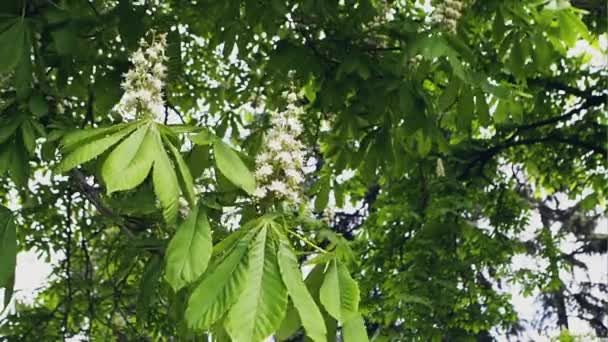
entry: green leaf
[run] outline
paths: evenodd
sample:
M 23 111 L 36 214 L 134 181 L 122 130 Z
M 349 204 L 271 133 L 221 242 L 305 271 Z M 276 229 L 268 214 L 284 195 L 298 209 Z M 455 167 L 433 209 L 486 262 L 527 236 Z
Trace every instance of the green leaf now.
M 224 176 L 234 184 L 246 191 L 247 193 L 252 194 L 255 190 L 255 180 L 254 176 L 246 166 L 235 151 L 223 142 L 218 140 L 214 144 L 214 155 L 217 166 Z
M 43 116 L 43 115 L 47 114 L 49 109 L 46 101 L 42 95 L 38 94 L 31 97 L 30 98 L 28 102 L 28 106 L 30 111 L 34 116 L 39 117 Z
M 224 314 L 236 300 L 246 285 L 247 279 L 246 254 L 250 239 L 244 237 L 238 241 L 227 256 L 219 261 L 217 266 L 205 276 L 193 292 L 188 302 L 188 307 L 185 314 L 188 326 L 194 330 L 202 330 L 207 329 L 214 323 L 224 315 Z
M 102 177 L 106 185 L 106 189 L 108 194 L 118 191 L 128 190 L 134 188 L 143 182 L 150 172 L 156 155 L 161 152 L 156 150 L 157 146 L 154 141 L 154 135 L 149 132 L 149 125 L 144 125 L 138 129 L 123 141 L 112 151 L 104 162 L 101 171 Z
M 228 314 L 225 326 L 233 341 L 262 341 L 275 332 L 281 323 L 285 313 L 287 302 L 287 291 L 282 281 L 277 259 L 276 248 L 273 240 L 267 237 L 267 226 L 263 226 L 249 251 L 247 285 Z
M 204 208 L 195 206 L 191 211 L 186 219 L 179 227 L 176 233 L 168 245 L 165 257 L 166 259 L 166 267 L 165 276 L 169 283 L 176 292 L 185 286 L 191 283 L 200 277 L 206 269 L 212 252 L 212 242 L 210 225 Z
M 101 139 L 102 137 L 110 135 L 115 132 L 121 131 L 121 130 L 130 126 L 134 126 L 137 122 L 133 123 L 128 123 L 115 125 L 106 127 L 90 128 L 73 131 L 66 134 L 61 138 L 61 148 L 67 151 L 70 151 L 83 144 L 89 142 L 93 140 Z
M 439 110 L 444 111 L 448 109 L 456 100 L 460 89 L 461 81 L 457 78 L 453 78 L 449 83 L 439 99 Z
M 320 187 L 315 199 L 315 212 L 322 212 L 326 208 L 329 201 L 329 194 L 331 189 L 329 176 L 325 176 L 320 179 L 319 182 Z
M 20 126 L 23 121 L 23 116 L 19 115 L 15 115 L 5 121 L 0 122 L 1 123 L 0 128 L 0 144 L 4 143 L 14 135 L 16 130 Z
M 343 323 L 342 330 L 343 338 L 344 342 L 368 342 L 369 340 L 363 319 L 359 313 L 357 313 L 351 318 Z
M 281 275 L 290 297 L 295 307 L 298 312 L 307 335 L 317 342 L 326 341 L 326 329 L 323 318 L 319 309 L 308 290 L 302 278 L 302 274 L 299 267 L 297 259 L 292 248 L 286 238 L 282 236 L 279 246 L 278 256 Z
M 190 140 L 195 144 L 203 146 L 206 145 L 210 145 L 217 141 L 219 141 L 219 139 L 212 134 L 208 131 L 208 130 L 204 129 L 202 131 L 195 135 L 190 135 Z
M 458 103 L 458 115 L 456 121 L 456 125 L 459 129 L 463 131 L 467 131 L 470 129 L 472 120 L 474 116 L 474 102 L 472 93 L 470 87 L 463 87 L 460 100 Z
M 136 311 L 137 322 L 140 327 L 142 327 L 148 317 L 148 313 L 152 302 L 154 302 L 155 289 L 156 289 L 162 270 L 162 264 L 160 256 L 153 256 L 147 264 L 145 268 L 139 284 L 139 291 L 137 296 Z
M 70 23 L 57 30 L 51 31 L 51 36 L 53 39 L 54 45 L 58 55 L 63 56 L 73 54 L 78 47 L 78 33 L 77 31 L 78 27 L 72 23 Z
M 100 139 L 89 142 L 75 149 L 75 150 L 64 157 L 56 168 L 58 172 L 65 172 L 94 158 L 104 152 L 109 148 L 113 146 L 130 133 L 137 127 L 131 126 L 106 136 Z
M 285 340 L 295 334 L 302 325 L 298 312 L 291 301 L 288 306 L 286 316 L 281 326 L 277 332 L 277 337 L 281 340 Z M 319 301 L 319 291 L 323 281 L 323 278 L 325 265 L 317 264 L 308 274 L 305 281 L 306 286 L 314 301 L 318 303 Z M 324 318 L 326 327 L 328 327 L 328 336 L 332 336 L 330 328 L 333 320 L 335 326 L 335 320 L 327 316 L 322 307 L 319 307 Z
M 478 113 L 479 120 L 481 124 L 485 126 L 490 124 L 491 119 L 489 107 L 486 100 L 485 95 L 481 90 L 476 92 L 475 97 L 476 112 Z
M 320 290 L 320 300 L 330 315 L 341 322 L 345 322 L 352 318 L 358 312 L 359 298 L 359 291 L 357 283 L 352 279 L 346 266 L 334 259 L 331 263 L 325 275 L 325 278 Z
M 15 69 L 14 76 L 14 83 L 18 99 L 22 100 L 28 97 L 32 89 L 33 74 L 32 71 L 32 62 L 31 58 L 27 58 L 31 53 L 31 46 L 30 35 L 26 33 L 26 39 L 24 39 L 23 45 L 24 53 L 23 51 L 24 58 L 21 58 Z
M 11 279 L 14 275 L 16 263 L 17 245 L 16 234 L 16 230 L 12 212 L 3 206 L 0 206 L 0 287 L 9 287 Z
M 210 167 L 210 155 L 208 146 L 203 146 L 195 145 L 192 149 L 190 153 L 187 158 L 187 163 L 191 173 L 192 177 L 195 179 L 201 176 L 206 168 Z
M 34 153 L 36 146 L 36 133 L 33 125 L 30 120 L 25 120 L 20 127 L 21 135 L 24 145 L 24 146 L 30 155 Z
M 7 29 L 0 33 L 0 74 L 8 72 L 15 68 L 22 58 L 26 57 L 29 58 L 29 56 L 24 56 L 23 50 L 27 27 L 24 19 L 20 17 L 7 20 L 11 23 Z
M 167 143 L 173 155 L 178 172 L 180 182 L 182 186 L 182 190 L 191 206 L 194 206 L 196 203 L 196 196 L 194 192 L 194 183 L 193 178 L 188 167 L 181 154 L 179 150 L 169 142 Z
M 150 131 L 154 139 L 155 160 L 153 166 L 153 180 L 154 190 L 163 210 L 163 216 L 168 223 L 174 223 L 177 217 L 179 201 L 178 201 L 180 193 L 178 181 L 174 168 L 165 150 L 159 133 L 155 127 L 151 125 Z

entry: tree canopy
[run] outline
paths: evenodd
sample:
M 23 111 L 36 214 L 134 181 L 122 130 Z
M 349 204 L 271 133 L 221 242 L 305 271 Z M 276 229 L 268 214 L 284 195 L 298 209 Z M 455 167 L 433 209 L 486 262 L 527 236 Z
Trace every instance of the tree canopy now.
M 0 337 L 10 341 L 98 340 L 263 341 L 271 335 L 278 341 L 491 341 L 497 337 L 520 339 L 528 328 L 562 330 L 559 340 L 573 340 L 567 331 L 573 321 L 584 322 L 596 336 L 608 337 L 606 284 L 596 280 L 598 271 L 588 257 L 607 254 L 608 237 L 598 229 L 606 212 L 607 177 L 607 71 L 595 62 L 592 50 L 606 52 L 606 4 L 588 0 L 434 0 L 238 0 L 8 0 L 0 2 L 0 288 L 5 288 Z M 30 250 L 53 265 L 52 277 L 31 304 L 12 299 L 16 276 L 30 270 L 16 267 L 16 254 Z M 542 309 L 533 322 L 525 322 L 514 307 L 513 289 L 536 298 Z

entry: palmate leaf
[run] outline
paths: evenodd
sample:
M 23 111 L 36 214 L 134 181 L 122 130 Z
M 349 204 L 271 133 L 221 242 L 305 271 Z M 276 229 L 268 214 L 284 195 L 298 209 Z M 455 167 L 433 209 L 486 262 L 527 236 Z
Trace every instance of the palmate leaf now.
M 325 278 L 320 290 L 320 300 L 329 314 L 340 322 L 344 323 L 354 316 L 358 312 L 359 298 L 359 291 L 357 283 L 352 279 L 346 266 L 334 259 L 330 264 L 325 274 Z
M 63 151 L 69 151 L 57 167 L 58 171 L 67 171 L 98 156 L 114 145 L 120 143 L 109 155 L 102 167 L 102 177 L 105 182 L 108 194 L 118 191 L 128 190 L 137 187 L 147 178 L 151 169 L 155 194 L 159 201 L 163 212 L 164 219 L 169 223 L 175 222 L 177 216 L 180 191 L 185 193 L 191 204 L 194 204 L 193 180 L 178 150 L 166 139 L 175 162 L 168 156 L 160 131 L 165 126 L 160 126 L 148 120 L 143 120 L 130 123 L 90 130 L 83 130 L 67 134 L 62 141 Z M 174 168 L 175 163 L 179 172 L 179 180 Z M 180 179 L 182 186 L 180 190 Z
M 229 312 L 225 326 L 233 341 L 251 342 L 262 341 L 272 334 L 280 325 L 286 310 L 287 300 L 287 291 L 282 281 L 277 259 L 275 242 L 268 233 L 267 227 L 264 226 L 254 241 L 248 256 L 248 279 L 246 287 L 235 304 Z
M 165 277 L 176 292 L 186 285 L 194 281 L 201 276 L 207 267 L 211 255 L 212 249 L 211 230 L 205 209 L 201 207 L 194 207 L 186 219 L 180 226 L 167 247 L 166 256 L 166 268 Z
M 16 230 L 12 212 L 8 209 L 0 205 L 0 287 L 10 287 L 11 279 L 14 275 L 16 263 L 17 246 L 16 235 Z
M 302 278 L 302 274 L 297 259 L 293 250 L 286 238 L 282 237 L 279 245 L 278 258 L 282 277 L 294 306 L 298 312 L 307 335 L 314 341 L 326 341 L 326 329 L 323 318 L 319 309 L 308 290 Z
M 76 148 L 65 156 L 56 168 L 58 172 L 65 172 L 98 156 L 117 143 L 135 130 L 138 127 L 129 125 L 118 131 L 93 141 L 88 142 Z
M 106 185 L 106 189 L 108 194 L 118 191 L 127 190 L 134 188 L 143 182 L 149 174 L 153 164 L 156 152 L 157 153 L 153 134 L 148 132 L 150 125 L 144 125 L 138 129 L 115 148 L 104 162 L 101 173 Z
M 188 306 L 186 310 L 185 317 L 189 328 L 197 331 L 207 329 L 222 317 L 234 303 L 246 285 L 247 279 L 247 267 L 246 256 L 252 234 L 247 234 L 236 242 L 226 257 L 217 260 L 194 290 L 188 301 Z

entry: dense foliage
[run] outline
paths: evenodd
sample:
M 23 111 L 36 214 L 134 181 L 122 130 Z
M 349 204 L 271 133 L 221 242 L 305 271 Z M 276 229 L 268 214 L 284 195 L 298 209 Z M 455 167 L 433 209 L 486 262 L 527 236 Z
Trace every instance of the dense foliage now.
M 10 341 L 86 339 L 91 340 L 262 341 L 269 336 L 286 341 L 489 341 L 499 336 L 519 339 L 527 328 L 562 330 L 560 340 L 572 340 L 567 330 L 573 321 L 584 321 L 597 336 L 608 337 L 606 284 L 596 280 L 589 256 L 606 255 L 608 239 L 597 231 L 605 211 L 607 151 L 606 69 L 593 63 L 591 51 L 606 43 L 606 7 L 600 1 L 576 0 L 503 1 L 317 0 L 166 0 L 8 0 L 0 2 L 0 287 L 5 288 L 0 337 Z M 16 276 L 32 270 L 15 267 L 18 251 L 33 251 L 53 265 L 53 274 L 32 305 L 11 299 Z M 521 320 L 511 297 L 513 291 L 536 297 L 543 308 L 534 323 Z

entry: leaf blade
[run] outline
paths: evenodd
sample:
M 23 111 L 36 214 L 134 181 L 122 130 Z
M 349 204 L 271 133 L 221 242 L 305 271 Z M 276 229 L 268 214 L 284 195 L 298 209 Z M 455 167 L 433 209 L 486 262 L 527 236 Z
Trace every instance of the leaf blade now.
M 201 330 L 209 328 L 212 324 L 219 320 L 234 302 L 242 291 L 246 281 L 246 264 L 245 260 L 249 239 L 245 237 L 239 240 L 231 251 L 217 266 L 209 275 L 203 278 L 201 282 L 193 292 L 189 299 L 185 315 L 188 327 L 194 330 Z
M 108 194 L 119 191 L 128 190 L 134 188 L 143 182 L 150 172 L 153 164 L 155 154 L 153 136 L 148 132 L 149 126 L 146 125 L 138 129 L 132 134 L 121 142 L 110 154 L 103 164 L 101 172 L 106 185 L 106 190 Z
M 252 194 L 255 190 L 255 180 L 253 175 L 240 158 L 235 151 L 222 141 L 219 140 L 214 143 L 214 155 L 217 166 L 224 176 L 234 184 L 246 191 L 247 193 Z
M 87 162 L 95 158 L 120 141 L 126 136 L 130 134 L 137 127 L 133 126 L 134 127 L 129 127 L 97 140 L 89 142 L 77 148 L 63 158 L 56 168 L 57 171 L 61 173 L 68 171 L 77 166 Z
M 16 233 L 16 229 L 12 212 L 8 209 L 0 205 L 0 287 L 8 287 L 10 284 L 10 278 L 14 275 L 16 263 L 17 246 Z
M 281 275 L 290 296 L 299 315 L 307 335 L 312 339 L 319 342 L 326 340 L 326 329 L 323 318 L 319 309 L 305 285 L 296 257 L 291 247 L 285 237 L 282 237 L 279 246 L 278 256 Z
M 189 283 L 193 282 L 203 274 L 206 269 L 211 256 L 212 249 L 211 228 L 205 210 L 199 206 L 193 208 L 189 215 L 179 228 L 167 247 L 166 256 L 166 272 L 165 276 L 173 288 L 176 292 Z
M 352 279 L 346 266 L 334 259 L 331 263 L 327 271 L 322 285 L 320 291 L 320 300 L 329 314 L 341 322 L 346 322 L 358 312 L 359 296 L 359 291 L 357 283 Z
M 283 318 L 287 304 L 287 291 L 281 278 L 275 248 L 272 240 L 267 237 L 267 227 L 262 227 L 249 253 L 248 279 L 247 286 L 241 294 L 227 316 L 226 329 L 234 341 L 262 341 L 277 330 Z

